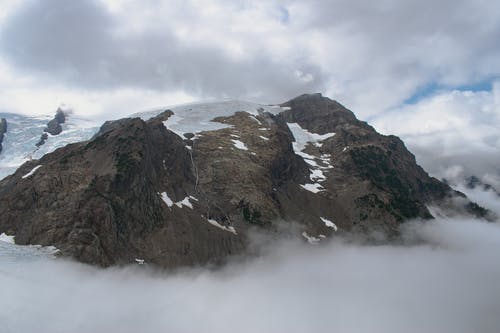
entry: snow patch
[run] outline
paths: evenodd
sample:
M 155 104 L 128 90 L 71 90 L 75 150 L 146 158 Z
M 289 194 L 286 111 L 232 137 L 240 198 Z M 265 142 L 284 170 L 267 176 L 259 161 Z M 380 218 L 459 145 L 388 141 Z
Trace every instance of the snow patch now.
M 3 242 L 11 244 L 15 244 L 15 236 L 10 236 L 4 233 L 3 233 L 1 234 L 0 235 L 0 241 Z
M 23 176 L 22 175 L 22 179 L 25 179 L 33 175 L 42 165 L 37 165 L 39 166 L 34 167 L 31 171 Z
M 233 126 L 213 121 L 214 118 L 221 117 L 228 117 L 233 115 L 237 112 L 246 112 L 256 117 L 260 112 L 265 111 L 275 113 L 276 110 L 269 106 L 255 103 L 233 100 L 227 100 L 227 101 L 207 103 L 193 103 L 163 108 L 156 110 L 134 114 L 145 120 L 155 117 L 166 109 L 171 110 L 174 114 L 167 119 L 164 124 L 167 128 L 183 138 L 183 133 L 191 133 L 195 134 L 200 132 L 217 130 Z
M 336 225 L 330 220 L 323 217 L 320 217 L 320 218 L 326 226 L 334 229 L 334 231 L 337 231 L 338 229 Z
M 166 203 L 168 207 L 172 207 L 174 203 L 168 196 L 166 192 L 162 192 L 161 194 L 159 193 L 161 196 L 162 200 Z
M 238 234 L 233 226 L 224 226 L 220 224 L 215 220 L 211 219 L 207 219 L 208 222 L 212 225 L 223 230 L 230 232 L 236 235 Z
M 143 265 L 145 262 L 145 260 L 143 259 L 135 258 L 136 263 L 140 265 Z
M 269 138 L 262 136 L 259 135 L 260 138 L 266 141 L 269 141 Z
M 324 190 L 324 189 L 320 184 L 316 183 L 311 183 L 313 184 L 303 184 L 305 185 L 300 184 L 300 186 L 306 190 L 311 192 L 313 193 L 317 193 Z
M 310 132 L 303 128 L 297 123 L 288 123 L 288 126 L 294 137 L 297 144 L 297 148 L 300 152 L 305 148 L 308 143 L 312 143 L 320 146 L 322 145 L 321 141 L 323 141 L 334 136 L 336 133 L 327 133 L 322 135 Z
M 288 126 L 293 135 L 295 140 L 292 144 L 295 154 L 301 156 L 306 163 L 311 167 L 310 172 L 310 179 L 313 181 L 322 181 L 326 180 L 326 177 L 322 170 L 334 168 L 330 163 L 330 154 L 324 154 L 317 160 L 322 162 L 323 165 L 319 165 L 315 156 L 308 154 L 303 151 L 309 143 L 311 143 L 318 147 L 322 146 L 322 141 L 332 137 L 336 134 L 334 133 L 327 133 L 323 135 L 312 133 L 303 128 L 297 123 L 288 123 Z M 324 189 L 318 184 L 306 184 L 301 186 L 307 190 L 316 193 Z
M 321 180 L 325 180 L 326 178 L 326 177 L 320 169 L 317 169 L 313 170 L 309 170 L 311 171 L 310 178 L 312 181 Z
M 231 141 L 232 141 L 235 148 L 242 150 L 248 150 L 248 148 L 242 141 L 234 139 L 231 139 Z
M 302 234 L 302 235 L 310 244 L 314 244 L 314 245 L 319 243 L 321 239 L 313 236 L 308 235 L 307 232 L 304 231 Z
M 194 208 L 189 200 L 191 198 L 190 196 L 186 196 L 183 200 L 176 202 L 175 203 L 176 206 L 180 208 L 182 208 L 184 206 L 188 207 L 192 209 Z

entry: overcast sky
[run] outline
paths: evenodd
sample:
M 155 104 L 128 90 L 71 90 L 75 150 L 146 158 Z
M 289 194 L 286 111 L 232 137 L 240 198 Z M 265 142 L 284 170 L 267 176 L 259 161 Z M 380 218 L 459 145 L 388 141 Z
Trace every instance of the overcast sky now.
M 464 149 L 463 138 L 469 141 L 468 149 L 500 156 L 500 2 L 493 0 L 448 0 L 432 1 L 410 0 L 312 0 L 308 1 L 168 0 L 93 0 L 0 0 L 0 111 L 50 114 L 63 102 L 79 113 L 91 117 L 110 118 L 156 107 L 192 101 L 228 98 L 243 99 L 266 103 L 279 103 L 305 92 L 320 92 L 342 103 L 383 132 L 401 135 L 415 152 L 429 146 L 436 147 L 436 156 L 441 158 L 449 152 Z M 424 148 L 420 137 L 425 137 Z M 493 164 L 499 162 L 490 156 Z

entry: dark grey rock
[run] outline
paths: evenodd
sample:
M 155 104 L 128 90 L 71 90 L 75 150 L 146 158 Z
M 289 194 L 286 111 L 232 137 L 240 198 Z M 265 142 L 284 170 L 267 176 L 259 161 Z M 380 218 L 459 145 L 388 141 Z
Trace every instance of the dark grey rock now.
M 5 133 L 7 132 L 7 121 L 5 118 L 1 118 L 0 121 L 0 153 L 1 153 L 3 148 L 2 145 Z
M 65 123 L 66 118 L 65 114 L 61 109 L 57 109 L 55 117 L 47 123 L 47 127 L 43 130 L 46 132 L 51 134 L 52 135 L 57 135 L 61 133 L 62 132 L 62 128 L 61 124 Z
M 47 133 L 43 133 L 40 138 L 38 142 L 34 145 L 36 145 L 36 147 L 40 147 L 41 146 L 45 143 L 48 138 L 48 134 Z
M 45 127 L 44 131 L 36 145 L 38 147 L 42 146 L 46 141 L 48 138 L 48 133 L 52 135 L 59 135 L 62 131 L 63 130 L 61 124 L 65 123 L 66 119 L 66 116 L 64 112 L 59 108 L 56 112 L 56 113 L 53 119 L 48 122 L 46 127 Z

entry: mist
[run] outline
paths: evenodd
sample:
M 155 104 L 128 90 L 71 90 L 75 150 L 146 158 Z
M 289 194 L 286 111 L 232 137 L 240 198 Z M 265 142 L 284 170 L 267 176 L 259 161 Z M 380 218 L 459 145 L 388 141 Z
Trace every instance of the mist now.
M 315 246 L 296 240 L 277 241 L 259 257 L 243 262 L 235 262 L 217 270 L 198 268 L 165 273 L 143 265 L 121 268 L 99 269 L 71 262 L 43 257 L 32 257 L 14 260 L 0 250 L 0 320 L 1 332 L 295 332 L 500 332 L 500 266 L 498 258 L 500 251 L 500 225 L 476 220 L 441 218 L 429 223 L 411 222 L 404 225 L 403 235 L 410 245 L 367 246 L 337 239 Z

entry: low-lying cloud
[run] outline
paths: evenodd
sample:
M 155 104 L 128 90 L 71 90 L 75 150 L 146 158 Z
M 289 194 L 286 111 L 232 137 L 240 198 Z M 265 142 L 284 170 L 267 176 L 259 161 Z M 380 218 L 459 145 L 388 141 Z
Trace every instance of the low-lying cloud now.
M 59 260 L 33 260 L 3 261 L 0 271 L 0 320 L 3 332 L 197 332 L 419 332 L 500 332 L 500 310 L 500 266 L 497 261 L 500 250 L 500 225 L 465 219 L 440 219 L 432 222 L 407 224 L 405 235 L 410 242 L 416 239 L 425 241 L 417 245 L 361 246 L 338 239 L 321 246 L 309 246 L 297 241 L 279 241 L 265 255 L 244 263 L 234 263 L 221 270 L 193 269 L 168 274 L 157 272 L 144 266 L 102 270 Z

